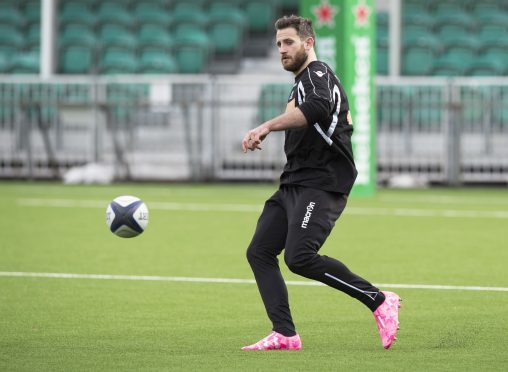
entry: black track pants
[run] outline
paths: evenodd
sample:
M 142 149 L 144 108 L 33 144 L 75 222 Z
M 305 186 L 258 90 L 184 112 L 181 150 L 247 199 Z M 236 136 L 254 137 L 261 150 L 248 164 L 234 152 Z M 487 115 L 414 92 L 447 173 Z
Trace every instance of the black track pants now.
M 285 249 L 284 260 L 292 272 L 321 282 L 348 294 L 362 302 L 373 312 L 384 300 L 384 295 L 369 282 L 351 272 L 347 267 L 338 260 L 317 254 L 346 205 L 347 198 L 340 194 L 298 186 L 282 185 L 278 191 L 266 202 L 258 223 L 252 240 L 247 250 L 247 259 L 252 269 L 269 318 L 272 322 L 274 331 L 290 336 L 296 334 L 289 307 L 287 289 L 279 268 L 277 256 Z

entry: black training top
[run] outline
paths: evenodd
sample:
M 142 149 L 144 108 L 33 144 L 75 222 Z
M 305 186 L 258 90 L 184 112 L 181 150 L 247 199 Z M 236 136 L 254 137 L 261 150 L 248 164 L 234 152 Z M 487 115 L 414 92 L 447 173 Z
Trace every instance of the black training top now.
M 288 99 L 288 105 L 294 98 L 296 107 L 300 109 L 306 118 L 308 124 L 306 128 L 285 130 L 285 148 L 287 161 L 280 179 L 282 184 L 294 184 L 334 192 L 349 194 L 357 175 L 352 152 L 351 137 L 353 128 L 349 112 L 349 105 L 343 86 L 328 65 L 320 61 L 313 61 L 299 74 L 295 78 L 295 82 Z

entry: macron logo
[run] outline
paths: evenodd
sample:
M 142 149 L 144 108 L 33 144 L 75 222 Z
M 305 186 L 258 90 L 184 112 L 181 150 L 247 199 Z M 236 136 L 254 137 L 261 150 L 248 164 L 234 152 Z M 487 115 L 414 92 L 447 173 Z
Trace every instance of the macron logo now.
M 321 78 L 322 77 L 326 74 L 320 71 L 314 71 L 317 76 Z
M 306 209 L 306 213 L 305 214 L 302 222 L 301 227 L 302 228 L 306 229 L 309 221 L 312 215 L 313 210 L 315 206 L 315 202 L 310 202 Z

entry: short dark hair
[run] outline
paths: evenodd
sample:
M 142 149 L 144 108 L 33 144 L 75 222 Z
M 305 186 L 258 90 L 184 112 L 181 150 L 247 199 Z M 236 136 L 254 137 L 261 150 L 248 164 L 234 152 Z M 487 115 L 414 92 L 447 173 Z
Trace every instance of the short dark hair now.
M 284 16 L 278 19 L 275 23 L 275 29 L 278 30 L 284 29 L 289 27 L 294 28 L 297 32 L 298 36 L 302 39 L 307 37 L 311 37 L 315 39 L 314 31 L 312 25 L 312 21 L 309 19 L 294 15 L 289 16 Z

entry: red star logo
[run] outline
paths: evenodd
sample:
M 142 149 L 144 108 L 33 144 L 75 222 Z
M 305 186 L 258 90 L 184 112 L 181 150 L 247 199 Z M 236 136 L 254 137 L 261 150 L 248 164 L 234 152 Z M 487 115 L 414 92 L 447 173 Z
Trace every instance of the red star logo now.
M 355 22 L 357 26 L 363 27 L 367 25 L 370 12 L 370 8 L 366 5 L 364 0 L 362 0 L 357 6 L 353 8 L 353 13 L 355 17 Z
M 337 7 L 330 5 L 329 0 L 321 0 L 320 5 L 313 7 L 313 12 L 317 20 L 317 26 L 320 27 L 324 26 L 333 27 L 335 26 L 334 17 L 337 12 Z

